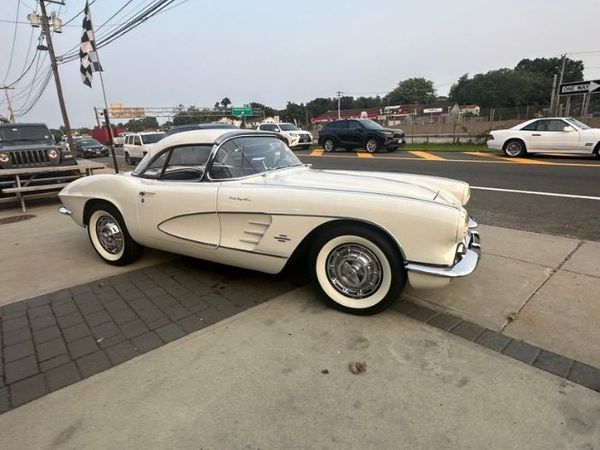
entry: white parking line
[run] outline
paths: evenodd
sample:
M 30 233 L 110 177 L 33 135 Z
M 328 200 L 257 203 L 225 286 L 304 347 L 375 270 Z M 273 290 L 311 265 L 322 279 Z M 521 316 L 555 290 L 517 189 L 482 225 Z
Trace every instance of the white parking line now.
M 475 186 L 471 186 L 471 190 L 479 190 L 501 192 L 535 195 L 555 197 L 570 198 L 578 199 L 595 200 L 600 201 L 600 197 L 570 194 L 553 193 L 549 192 L 534 191 L 522 190 L 508 189 L 488 187 Z

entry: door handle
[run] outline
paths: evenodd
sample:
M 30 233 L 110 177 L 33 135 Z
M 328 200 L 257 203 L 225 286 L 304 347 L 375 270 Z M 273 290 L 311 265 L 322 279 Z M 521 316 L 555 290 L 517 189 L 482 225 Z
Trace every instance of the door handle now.
M 155 195 L 155 193 L 153 192 L 144 191 L 140 191 L 139 193 L 139 197 L 140 195 L 141 197 Z
M 534 133 L 534 134 L 531 135 L 533 136 L 541 136 L 541 134 Z

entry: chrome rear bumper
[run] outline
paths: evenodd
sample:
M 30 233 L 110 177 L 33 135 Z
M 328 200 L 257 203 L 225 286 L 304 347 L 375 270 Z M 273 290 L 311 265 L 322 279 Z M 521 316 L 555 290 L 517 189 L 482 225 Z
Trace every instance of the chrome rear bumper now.
M 469 219 L 469 230 L 463 242 L 459 245 L 459 249 L 456 256 L 456 261 L 454 265 L 449 267 L 443 266 L 438 266 L 411 262 L 407 263 L 405 267 L 407 271 L 438 277 L 443 277 L 453 279 L 468 276 L 476 269 L 480 259 L 480 234 L 474 229 L 479 225 L 473 219 Z

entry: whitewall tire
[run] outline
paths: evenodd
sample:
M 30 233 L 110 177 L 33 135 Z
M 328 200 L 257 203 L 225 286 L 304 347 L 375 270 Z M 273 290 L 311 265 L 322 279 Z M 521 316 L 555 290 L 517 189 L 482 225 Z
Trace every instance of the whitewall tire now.
M 382 233 L 359 225 L 345 225 L 327 231 L 316 239 L 311 255 L 312 274 L 316 286 L 327 302 L 334 307 L 345 312 L 364 315 L 379 312 L 390 306 L 399 296 L 406 282 L 406 275 L 403 262 L 399 251 Z
M 92 207 L 89 213 L 89 218 L 87 224 L 88 235 L 93 248 L 104 261 L 113 265 L 126 265 L 138 259 L 141 253 L 142 247 L 133 240 L 129 234 L 122 217 L 118 210 L 114 206 L 107 204 L 101 204 Z

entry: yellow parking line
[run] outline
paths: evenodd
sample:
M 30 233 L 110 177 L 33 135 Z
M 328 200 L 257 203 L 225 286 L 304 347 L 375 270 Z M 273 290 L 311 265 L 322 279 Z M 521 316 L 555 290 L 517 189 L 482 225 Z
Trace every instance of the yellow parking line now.
M 356 154 L 358 158 L 373 158 L 373 155 L 369 153 L 363 152 L 357 152 Z
M 446 159 L 436 155 L 423 151 L 409 151 L 408 153 L 412 154 L 422 159 L 431 160 L 446 160 Z
M 491 158 L 496 160 L 512 162 L 519 164 L 542 165 L 555 165 L 551 162 L 537 160 L 529 158 L 509 157 L 500 156 L 492 154 L 481 152 L 465 152 L 465 154 L 473 155 L 475 156 Z
M 480 152 L 462 152 L 465 154 L 481 157 L 498 158 L 498 156 L 490 153 Z
M 310 156 L 322 156 L 324 152 L 324 150 L 320 149 L 315 149 L 311 152 Z

